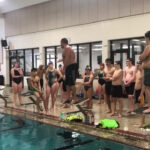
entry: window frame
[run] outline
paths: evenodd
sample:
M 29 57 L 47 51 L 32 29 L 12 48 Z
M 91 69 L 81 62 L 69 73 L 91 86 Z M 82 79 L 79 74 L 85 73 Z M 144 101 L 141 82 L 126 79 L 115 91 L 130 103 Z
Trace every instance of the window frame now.
M 21 49 L 17 49 L 9 50 L 9 67 L 11 71 L 11 59 L 14 59 L 12 58 L 17 59 L 17 57 L 23 58 L 24 64 L 24 66 L 23 71 L 24 69 L 23 74 L 24 76 L 30 76 L 28 75 L 27 75 L 26 70 L 26 65 L 25 67 L 26 62 L 25 59 L 26 55 L 25 57 L 25 51 L 31 50 L 32 56 L 32 69 L 34 66 L 34 50 L 38 50 L 37 49 L 39 50 L 39 47 L 34 47 L 36 48 L 29 48 Z M 18 56 L 18 51 L 19 51 L 22 50 L 23 52 L 23 56 L 19 57 L 21 56 Z M 10 55 L 12 51 L 15 51 L 16 52 L 16 56 L 10 56 Z M 40 56 L 40 53 L 39 54 Z
M 94 41 L 92 42 L 77 43 L 73 43 L 69 44 L 70 46 L 74 45 L 77 46 L 77 60 L 76 58 L 77 62 L 77 64 L 79 68 L 79 62 L 80 64 L 79 59 L 80 55 L 79 54 L 79 46 L 82 45 L 89 44 L 89 63 L 92 70 L 92 45 L 98 43 L 102 44 L 104 42 L 100 41 Z M 47 66 L 47 49 L 50 48 L 54 48 L 55 50 L 55 68 L 57 68 L 57 47 L 61 46 L 59 45 L 53 45 L 55 46 L 51 45 L 53 46 L 48 46 L 44 47 L 45 53 L 45 66 Z

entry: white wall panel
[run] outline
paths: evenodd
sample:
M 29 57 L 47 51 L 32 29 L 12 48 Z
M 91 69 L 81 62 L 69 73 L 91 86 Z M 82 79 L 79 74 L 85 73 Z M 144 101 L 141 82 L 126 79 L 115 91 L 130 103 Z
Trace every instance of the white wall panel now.
M 80 7 L 79 12 L 80 12 L 79 19 L 79 23 L 81 24 L 88 23 L 89 11 L 89 0 L 80 0 L 80 2 L 79 9 Z
M 119 5 L 119 17 L 121 17 L 130 16 L 131 7 L 130 3 L 131 5 L 131 0 L 120 0 Z
M 64 8 L 64 0 L 55 0 L 56 2 L 56 11 L 57 9 L 56 13 L 57 15 L 56 26 L 57 28 L 62 27 L 63 27 L 64 21 L 64 10 L 63 12 Z
M 72 4 L 71 9 L 71 16 L 72 20 L 71 21 L 71 25 L 75 25 L 79 24 L 79 15 L 80 17 L 79 8 L 79 3 L 80 5 L 79 1 L 81 0 L 69 0 L 73 3 L 70 4 Z
M 89 22 L 94 22 L 98 20 L 98 0 L 89 0 L 89 16 L 88 20 L 89 18 Z
M 144 0 L 144 11 L 145 13 L 150 12 L 150 0 Z
M 25 8 L 11 12 L 6 14 L 6 36 L 10 36 L 34 32 L 42 31 L 64 27 L 83 24 L 100 21 L 106 20 L 133 15 L 140 14 L 144 12 L 149 12 L 150 10 L 150 0 L 53 0 L 48 2 L 41 4 Z
M 118 18 L 119 16 L 119 0 L 109 0 L 108 3 L 108 13 L 109 13 L 108 17 L 109 19 Z
M 144 0 L 131 0 L 131 15 L 134 15 L 144 13 Z
M 43 3 L 42 5 L 38 5 L 36 6 L 37 12 L 37 29 L 38 31 L 42 31 L 44 26 L 44 11 L 43 6 L 44 8 Z
M 98 0 L 98 19 L 99 21 L 103 20 L 107 20 L 108 18 L 108 11 L 109 13 L 108 6 L 108 1 L 110 0 Z
M 72 16 L 71 13 L 72 5 L 72 1 L 70 0 L 64 0 L 64 17 L 63 15 L 64 22 L 64 26 L 70 26 L 71 24 L 71 20 L 74 19 L 70 16 Z

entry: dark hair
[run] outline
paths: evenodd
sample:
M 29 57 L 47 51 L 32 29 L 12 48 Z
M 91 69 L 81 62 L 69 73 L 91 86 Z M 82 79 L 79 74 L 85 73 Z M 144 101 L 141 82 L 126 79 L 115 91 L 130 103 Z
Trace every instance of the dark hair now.
M 91 68 L 88 64 L 85 69 L 86 70 L 91 70 Z
M 148 38 L 150 41 L 150 31 L 147 31 L 145 34 L 145 38 Z
M 68 44 L 68 39 L 66 38 L 62 38 L 61 41 L 62 42 L 66 44 Z
M 137 61 L 137 64 L 142 64 L 142 61 Z
M 116 61 L 115 62 L 118 66 L 119 64 L 121 68 L 121 61 Z
M 31 71 L 32 72 L 36 72 L 38 70 L 36 68 L 32 68 Z
M 133 59 L 131 58 L 127 58 L 127 60 L 129 60 L 133 65 Z
M 106 60 L 105 58 L 105 62 L 109 62 L 112 63 L 112 59 L 111 58 L 107 58 Z
M 60 63 L 59 68 L 63 66 L 61 65 Z

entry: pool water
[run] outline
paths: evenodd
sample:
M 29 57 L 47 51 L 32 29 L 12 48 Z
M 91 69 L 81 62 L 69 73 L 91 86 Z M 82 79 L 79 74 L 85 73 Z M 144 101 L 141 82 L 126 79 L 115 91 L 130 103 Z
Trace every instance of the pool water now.
M 0 114 L 0 150 L 140 150 L 140 149 L 121 144 L 101 139 L 91 136 L 83 134 L 81 134 L 71 131 L 57 127 L 37 122 L 25 119 L 21 119 L 13 116 Z

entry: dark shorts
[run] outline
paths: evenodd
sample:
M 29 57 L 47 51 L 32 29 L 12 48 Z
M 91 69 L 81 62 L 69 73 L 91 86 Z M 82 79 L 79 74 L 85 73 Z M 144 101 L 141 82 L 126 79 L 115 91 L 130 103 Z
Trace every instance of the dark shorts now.
M 43 87 L 43 83 L 44 83 L 42 78 L 41 80 L 40 78 L 40 85 L 42 89 Z
M 106 82 L 105 85 L 105 92 L 107 95 L 111 95 L 111 90 L 112 82 Z
M 123 96 L 122 91 L 122 86 L 120 85 L 112 85 L 111 88 L 111 96 L 115 98 L 122 98 L 122 94 Z
M 65 76 L 66 79 L 65 80 L 66 85 L 71 86 L 76 84 L 76 79 L 77 77 L 78 67 L 76 63 L 74 64 L 69 65 L 66 69 Z
M 99 78 L 98 83 L 101 85 L 105 84 L 105 80 L 101 79 L 100 80 Z
M 140 95 L 141 91 L 141 89 L 137 90 L 135 90 L 135 102 L 138 103 L 139 103 L 139 99 L 138 99 Z
M 150 69 L 144 69 L 144 85 L 150 87 Z
M 125 87 L 127 95 L 133 95 L 134 93 L 134 89 L 135 83 L 133 81 L 130 85 Z

